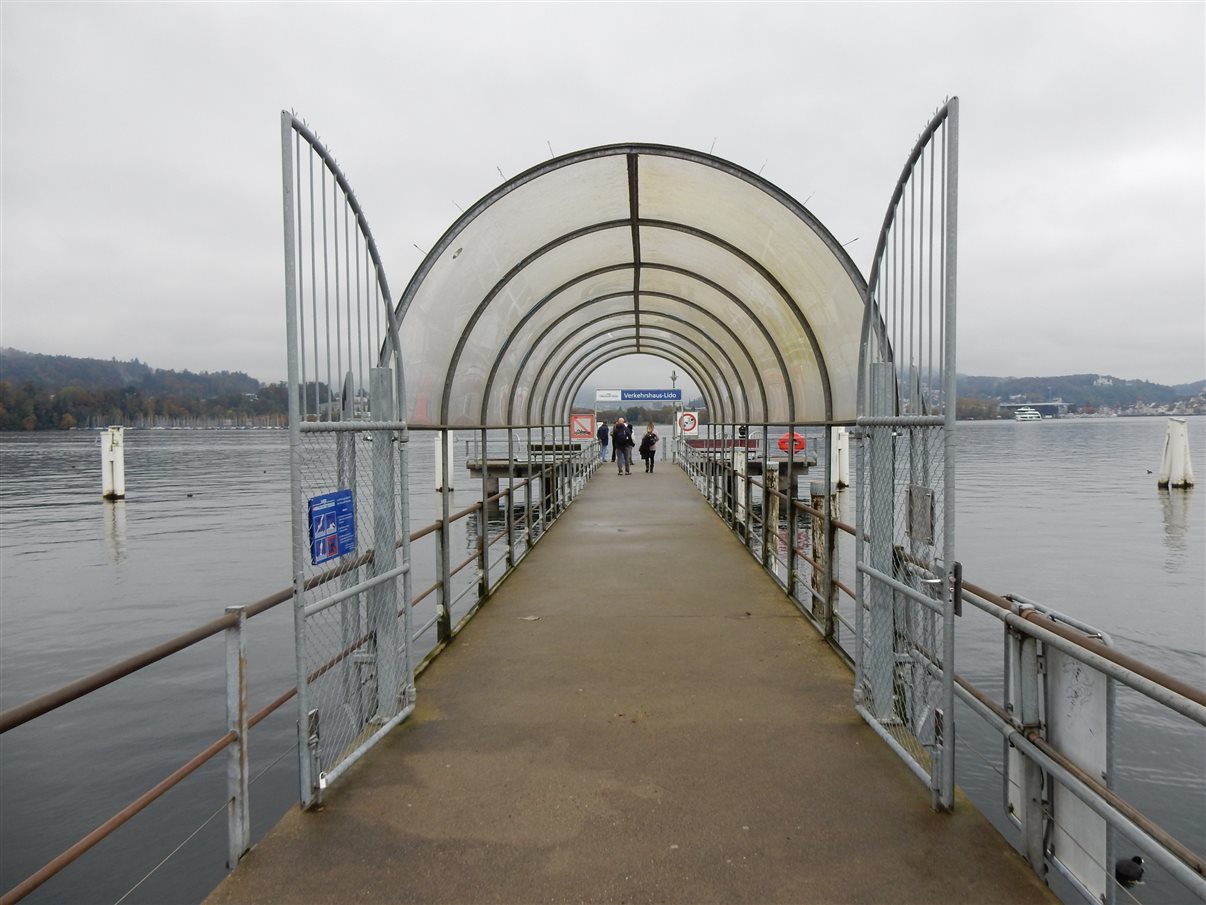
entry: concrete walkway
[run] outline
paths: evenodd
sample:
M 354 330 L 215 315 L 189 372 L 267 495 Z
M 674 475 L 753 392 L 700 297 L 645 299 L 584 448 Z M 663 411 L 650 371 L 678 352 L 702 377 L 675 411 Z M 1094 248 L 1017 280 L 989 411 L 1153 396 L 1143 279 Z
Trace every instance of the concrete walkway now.
M 209 898 L 210 903 L 306 902 L 927 903 L 1054 902 L 1054 898 L 989 824 L 964 801 L 954 814 L 931 813 L 928 792 L 852 711 L 852 676 L 718 519 L 680 470 L 661 462 L 656 473 L 620 477 L 605 467 L 465 630 L 419 679 L 417 713 L 329 790 L 321 812 L 288 814 Z

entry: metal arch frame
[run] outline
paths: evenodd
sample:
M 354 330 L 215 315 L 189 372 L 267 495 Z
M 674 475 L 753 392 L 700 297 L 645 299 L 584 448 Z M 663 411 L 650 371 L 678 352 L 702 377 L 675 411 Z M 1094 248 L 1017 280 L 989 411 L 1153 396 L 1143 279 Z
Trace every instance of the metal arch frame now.
M 683 276 L 697 281 L 719 293 L 740 309 L 758 329 L 766 340 L 768 348 L 772 351 L 784 377 L 784 384 L 790 410 L 795 414 L 795 394 L 790 371 L 777 344 L 761 319 L 734 293 L 720 284 L 696 272 L 673 265 L 654 263 L 646 263 L 642 267 L 652 270 L 658 270 Z
M 876 455 L 874 433 L 892 431 L 891 451 L 879 454 L 890 461 L 895 458 L 896 426 L 908 417 L 901 417 L 901 377 L 897 357 L 903 351 L 892 348 L 888 325 L 876 300 L 887 244 L 903 202 L 904 190 L 912 184 L 916 166 L 940 128 L 949 126 L 944 135 L 943 172 L 944 189 L 942 230 L 941 323 L 943 411 L 941 417 L 925 418 L 928 427 L 941 426 L 943 437 L 941 573 L 943 596 L 938 613 L 942 628 L 940 662 L 941 706 L 947 713 L 953 712 L 955 655 L 954 607 L 960 593 L 960 567 L 954 558 L 956 491 L 953 436 L 956 425 L 956 391 L 955 326 L 959 100 L 953 96 L 936 112 L 911 149 L 891 195 L 877 241 L 865 294 L 858 366 L 857 405 L 858 424 L 867 423 L 859 467 L 856 539 L 856 596 L 857 602 L 856 710 L 891 747 L 895 742 L 878 721 L 877 715 L 864 707 L 860 699 L 864 683 L 866 651 L 864 633 L 867 588 L 883 581 L 864 569 L 868 544 L 884 526 L 867 526 L 869 501 L 885 481 L 875 479 L 876 467 L 866 461 Z M 953 721 L 941 739 L 940 762 L 931 761 L 928 776 L 898 744 L 895 750 L 929 786 L 934 808 L 949 809 L 954 805 L 955 728 Z M 890 410 L 880 410 L 871 403 L 875 392 L 870 372 L 876 362 L 891 366 L 883 381 L 891 384 Z M 1043 863 L 1041 829 L 1026 845 L 1038 851 L 1027 856 Z M 889 477 L 887 495 L 896 493 Z
M 482 197 L 450 225 L 421 263 L 409 282 L 397 305 L 399 321 L 403 320 L 415 295 L 435 263 L 469 224 L 500 199 L 542 176 L 568 166 L 589 160 L 630 155 L 673 158 L 709 167 L 744 182 L 765 193 L 791 212 L 816 234 L 839 261 L 857 290 L 866 287 L 862 275 L 846 251 L 822 223 L 800 202 L 773 183 L 756 173 L 723 158 L 677 146 L 637 142 L 598 146 L 564 155 L 540 163 L 510 179 Z M 624 225 L 631 227 L 631 220 L 624 220 Z
M 762 335 L 779 366 L 783 379 L 789 409 L 795 412 L 795 391 L 791 372 L 782 356 L 780 349 L 763 322 L 754 313 L 735 293 L 704 276 L 684 268 L 666 264 L 648 263 L 641 266 L 646 269 L 670 272 L 699 282 L 726 298 L 742 311 Z M 585 280 L 608 273 L 630 269 L 632 265 L 627 262 L 600 267 L 568 280 L 536 302 L 512 328 L 500 347 L 483 388 L 482 418 L 483 424 L 487 419 L 487 408 L 496 377 L 506 354 L 525 326 L 542 308 L 558 295 Z M 516 376 L 523 367 L 522 362 L 516 370 Z M 644 290 L 641 294 L 653 294 Z M 747 350 L 750 346 L 741 343 Z
M 405 383 L 401 359 L 400 332 L 401 317 L 390 303 L 392 296 L 376 242 L 373 236 L 362 208 L 349 182 L 331 153 L 312 130 L 295 115 L 287 111 L 281 111 L 282 140 L 290 130 L 301 136 L 319 156 L 342 190 L 356 218 L 357 226 L 364 239 L 377 276 L 377 286 L 381 302 L 387 318 L 389 345 L 379 352 L 378 367 L 388 367 L 391 357 L 397 361 L 395 388 L 399 400 L 405 400 Z M 296 256 L 291 230 L 294 225 L 291 218 L 286 223 L 287 258 Z M 296 276 L 289 267 L 286 273 L 286 291 L 296 293 Z M 294 192 L 290 179 L 284 187 L 286 200 L 292 199 Z
M 552 412 L 562 411 L 566 413 L 572 408 L 573 396 L 565 397 L 566 388 L 579 379 L 583 381 L 589 372 L 581 369 L 588 356 L 600 352 L 609 342 L 584 355 L 576 362 L 572 369 L 561 375 L 555 391 L 552 396 L 553 404 Z M 684 358 L 705 374 L 706 370 L 698 359 L 686 350 L 676 347 L 670 338 L 655 334 L 649 338 L 651 343 L 650 348 L 662 353 L 668 353 Z M 712 396 L 717 399 L 718 408 L 722 408 L 721 404 L 725 397 L 719 385 L 712 384 Z M 624 354 L 644 354 L 643 349 L 634 349 Z M 665 360 L 677 365 L 678 361 L 672 357 Z M 663 328 L 651 328 L 661 333 Z M 625 336 L 619 340 L 627 340 Z M 689 372 L 689 368 L 683 367 Z M 701 386 L 707 387 L 706 383 Z
M 637 328 L 630 322 L 606 327 L 600 326 L 607 320 L 626 316 L 627 312 L 615 312 L 578 327 L 542 362 L 533 379 L 526 384 L 531 391 L 524 413 L 527 418 L 532 418 L 532 403 L 539 389 L 547 394 L 560 377 L 577 366 L 578 362 L 598 348 L 608 335 L 624 330 Z M 722 369 L 713 355 L 691 335 L 680 335 L 659 327 L 659 338 L 666 338 L 661 334 L 668 333 L 695 352 L 694 358 L 701 366 L 705 361 L 710 368 L 707 372 L 715 395 L 720 399 L 732 401 L 735 395 L 730 385 L 736 373 Z M 596 329 L 588 335 L 582 335 L 575 344 L 570 345 L 570 338 L 592 327 Z M 518 380 L 512 391 L 511 402 L 516 389 L 524 383 Z M 508 419 L 514 416 L 514 408 L 508 407 Z M 709 341 L 715 343 L 701 330 L 694 328 Z M 637 346 L 635 351 L 639 352 L 639 336 L 634 336 Z M 542 379 L 551 366 L 547 379 Z
M 716 245 L 739 259 L 758 274 L 784 302 L 789 311 L 794 315 L 805 335 L 812 350 L 821 384 L 824 407 L 824 421 L 831 421 L 833 416 L 833 401 L 828 366 L 818 340 L 807 318 L 793 296 L 768 269 L 743 250 L 709 233 L 691 226 L 670 221 L 642 220 L 642 226 L 680 232 Z M 792 412 L 796 416 L 807 418 L 806 413 Z
M 579 386 L 593 370 L 606 362 L 625 355 L 638 354 L 635 347 L 635 336 L 624 336 L 608 342 L 581 358 L 563 378 L 558 393 L 563 396 L 567 386 Z M 660 337 L 655 337 L 655 348 L 660 356 L 664 354 L 668 361 L 683 369 L 694 380 L 709 403 L 714 405 L 719 392 L 708 378 L 706 369 L 693 354 L 682 349 L 666 345 Z M 554 402 L 564 410 L 572 409 L 572 395 L 563 401 Z
M 870 363 L 867 359 L 873 330 L 879 347 L 886 350 L 886 361 L 894 361 L 894 355 L 886 331 L 886 326 L 875 299 L 880 273 L 879 263 L 884 255 L 889 234 L 894 223 L 901 198 L 915 166 L 932 136 L 951 116 L 957 127 L 958 113 L 958 97 L 947 101 L 933 117 L 916 141 L 899 175 L 885 213 L 871 261 L 870 277 L 864 288 L 864 311 L 858 368 L 857 415 L 865 415 L 866 371 Z M 948 400 L 955 400 L 955 376 L 947 375 L 951 385 Z
M 300 474 L 301 424 L 301 401 L 293 388 L 300 373 L 297 362 L 298 351 L 293 340 L 298 331 L 296 304 L 298 298 L 296 228 L 293 216 L 298 204 L 293 185 L 294 163 L 300 164 L 296 136 L 304 139 L 343 192 L 346 203 L 354 213 L 359 234 L 375 270 L 377 298 L 371 301 L 384 309 L 388 337 L 378 354 L 378 368 L 392 367 L 395 406 L 404 408 L 406 399 L 404 365 L 401 352 L 400 331 L 401 316 L 396 312 L 379 251 L 365 214 L 347 178 L 326 145 L 294 113 L 281 110 L 283 200 L 289 382 L 291 537 L 292 552 L 294 631 L 298 712 L 299 789 L 302 806 L 310 807 L 318 785 L 308 748 L 309 677 L 303 663 L 306 643 L 304 603 L 306 588 L 303 526 L 300 514 L 306 510 Z M 414 709 L 414 668 L 411 639 L 411 608 L 412 595 L 409 482 L 409 455 L 404 431 L 398 438 L 397 463 L 402 480 L 398 481 L 396 506 L 401 540 L 398 545 L 404 568 L 401 574 L 404 648 L 401 663 L 400 710 L 340 762 L 339 772 L 351 764 Z M 392 420 L 400 422 L 396 409 Z
M 627 325 L 598 333 L 582 343 L 573 351 L 578 357 L 572 361 L 567 357 L 558 368 L 556 373 L 561 375 L 558 379 L 562 382 L 589 357 L 595 354 L 616 340 L 631 341 L 633 354 L 638 354 L 640 350 L 636 343 L 635 326 Z M 700 379 L 704 380 L 702 386 L 710 390 L 710 394 L 719 407 L 724 399 L 731 399 L 731 392 L 721 391 L 720 386 L 716 379 L 717 368 L 713 359 L 691 339 L 682 339 L 683 345 L 689 347 L 691 351 L 680 349 L 678 353 L 694 365 L 698 386 Z M 634 331 L 634 336 L 623 335 L 597 343 L 595 341 L 602 339 L 609 333 L 616 333 L 630 330 Z M 661 343 L 665 343 L 671 348 L 675 347 L 659 334 L 655 338 Z M 526 412 L 531 417 L 531 397 Z M 554 381 L 551 377 L 548 382 L 550 390 Z M 588 343 L 596 343 L 593 347 L 587 348 Z
M 641 294 L 651 298 L 666 299 L 696 310 L 708 317 L 729 335 L 737 349 L 744 355 L 758 389 L 764 413 L 768 407 L 766 391 L 761 374 L 747 346 L 722 319 L 696 302 L 667 293 L 646 291 Z M 565 310 L 547 325 L 535 339 L 530 342 L 528 349 L 515 369 L 514 380 L 516 384 L 540 346 L 554 329 L 576 314 L 592 305 L 618 298 L 626 298 L 633 294 L 629 291 L 620 291 L 594 297 Z M 673 314 L 653 309 L 646 309 L 652 315 L 666 317 L 703 332 L 701 328 Z M 582 323 L 579 327 L 601 322 L 607 318 L 627 315 L 628 311 L 615 311 Z M 740 372 L 722 345 L 709 337 L 729 362 L 734 375 L 740 379 Z M 489 397 L 484 394 L 480 416 L 483 424 L 488 421 Z M 559 346 L 577 332 L 576 328 L 560 341 Z M 746 410 L 748 416 L 749 411 L 748 398 L 745 398 Z M 790 376 L 784 373 L 784 381 L 788 380 Z
M 672 224 L 668 221 L 645 221 L 637 216 L 638 197 L 633 183 L 634 163 L 641 156 L 673 158 L 711 168 L 737 179 L 766 194 L 795 216 L 821 241 L 843 268 L 856 290 L 865 294 L 865 282 L 850 257 L 825 226 L 798 201 L 768 180 L 730 161 L 680 147 L 647 143 L 625 143 L 587 149 L 538 164 L 501 185 L 481 198 L 448 228 L 417 268 L 396 306 L 397 319 L 401 322 L 430 271 L 464 229 L 497 201 L 521 187 L 559 169 L 589 160 L 624 155 L 629 176 L 630 217 L 622 221 L 610 221 L 607 227 L 594 226 L 585 228 L 588 232 L 623 225 L 634 231 L 634 243 L 639 239 L 637 231 L 641 226 L 682 227 L 684 231 L 702 238 L 709 238 L 710 234 L 681 224 Z M 827 368 L 817 342 L 800 308 L 790 294 L 764 268 L 760 268 L 800 321 L 813 349 L 822 384 L 826 421 L 832 420 L 832 402 Z M 647 265 L 638 258 L 634 244 L 634 311 L 639 309 L 639 270 Z M 723 247 L 736 252 L 735 247 L 712 236 Z M 444 378 L 446 387 L 454 370 L 450 367 Z M 804 416 L 793 408 L 793 417 Z M 553 242 L 570 241 L 563 236 Z M 745 260 L 751 263 L 755 260 L 746 255 Z
M 743 407 L 748 413 L 749 407 L 748 399 L 745 389 L 745 384 L 741 377 L 740 371 L 726 349 L 700 327 L 685 319 L 671 313 L 660 311 L 651 311 L 651 315 L 670 319 L 698 332 L 714 345 L 729 366 L 734 385 L 740 388 Z M 601 301 L 604 297 L 581 304 L 565 314 L 547 328 L 532 344 L 516 372 L 516 384 L 520 383 L 519 379 L 532 355 L 550 331 L 572 313 L 596 301 Z M 567 341 L 581 330 L 594 325 L 600 324 L 609 319 L 627 317 L 630 312 L 624 311 L 614 311 L 581 323 L 559 342 L 558 347 L 562 348 Z M 765 390 L 762 384 L 760 375 L 750 359 L 751 369 L 754 374 L 760 392 L 764 407 L 766 402 Z M 634 326 L 637 330 L 637 337 L 638 347 L 640 341 L 639 337 L 640 329 L 638 325 L 628 322 L 609 328 L 606 332 Z M 534 389 L 540 382 L 540 377 L 544 369 L 543 364 L 532 383 Z M 631 293 L 608 294 L 612 297 L 623 297 L 631 295 Z M 748 360 L 748 351 L 738 341 L 738 348 L 745 352 Z M 549 379 L 550 385 L 556 378 L 559 368 Z M 588 338 L 578 345 L 579 349 L 591 340 Z M 693 344 L 702 351 L 704 347 L 697 344 Z M 731 389 L 728 396 L 735 397 Z M 550 353 L 549 361 L 556 350 Z M 562 365 L 569 361 L 567 356 Z M 727 326 L 717 319 L 721 326 Z
M 592 350 L 587 347 L 609 334 L 626 329 L 638 329 L 636 352 L 640 351 L 639 328 L 630 322 L 600 329 L 581 338 L 576 344 L 570 345 L 571 339 L 592 327 L 598 328 L 604 321 L 628 317 L 628 312 L 613 312 L 599 317 L 576 327 L 545 359 L 528 385 L 533 392 L 529 397 L 525 413 L 528 418 L 532 417 L 532 402 L 538 389 L 550 390 L 560 375 L 576 366 L 575 356 L 581 351 L 583 356 L 590 354 Z M 691 327 L 715 346 L 729 366 L 729 370 L 725 371 L 703 345 L 688 334 L 677 334 L 665 328 L 658 328 L 660 333 L 667 333 L 693 348 L 699 356 L 711 366 L 710 376 L 714 377 L 714 388 L 718 391 L 717 395 L 732 402 L 736 395 L 732 387 L 736 386 L 740 389 L 743 406 L 748 412 L 748 403 L 739 375 L 724 350 L 699 327 Z M 562 351 L 546 382 L 542 382 L 542 376 Z M 513 416 L 514 410 L 508 407 L 508 420 Z M 722 384 L 725 392 L 718 392 Z M 516 387 L 522 382 L 516 380 Z
M 564 388 L 566 392 L 563 400 L 558 404 L 562 412 L 561 419 L 566 420 L 573 408 L 572 401 L 579 391 L 589 375 L 595 369 L 614 361 L 635 353 L 631 350 L 612 350 L 600 359 L 595 359 L 583 370 Z M 668 362 L 689 372 L 686 366 L 676 359 L 669 350 L 660 348 L 660 344 L 656 344 L 650 348 L 655 349 L 658 357 L 663 357 Z M 713 410 L 705 388 L 699 391 L 704 399 L 704 407 L 710 411 Z
M 579 391 L 587 378 L 595 369 L 620 358 L 637 353 L 633 347 L 632 348 L 611 349 L 592 359 L 581 363 L 575 375 L 567 375 L 568 382 L 563 386 L 563 401 L 558 403 L 563 413 L 563 420 L 572 408 L 572 401 Z M 661 340 L 655 340 L 655 345 L 651 346 L 658 356 L 681 368 L 697 383 L 704 398 L 706 408 L 710 411 L 714 411 L 715 407 L 709 395 L 707 384 L 697 379 L 690 366 L 683 361 L 684 357 L 683 351 L 661 346 Z
M 766 283 L 773 296 L 777 296 L 799 325 L 811 349 L 822 392 L 825 421 L 831 420 L 833 403 L 827 364 L 819 342 L 807 318 L 794 297 L 767 268 L 743 250 L 721 238 L 698 228 L 670 221 L 649 220 L 637 218 L 632 221 L 607 221 L 582 227 L 552 239 L 516 263 L 492 287 L 478 304 L 466 322 L 455 346 L 446 371 L 441 399 L 440 417 L 442 422 L 448 422 L 453 378 L 459 367 L 460 358 L 474 328 L 489 306 L 510 281 L 535 261 L 552 251 L 578 238 L 615 228 L 658 228 L 679 232 L 708 243 L 727 252 L 738 259 Z M 634 261 L 615 266 L 616 271 L 631 269 L 633 273 L 634 311 L 639 305 L 639 270 L 646 266 L 657 266 Z M 807 420 L 805 413 L 795 411 L 795 398 L 793 389 L 789 394 L 792 416 Z M 702 275 L 684 269 L 706 285 L 718 285 Z M 556 296 L 556 290 L 542 298 L 539 304 L 541 308 Z M 612 268 L 596 269 L 592 273 L 611 272 Z M 574 278 L 562 286 L 573 285 L 578 279 Z M 732 293 L 724 292 L 725 297 L 732 298 Z M 636 323 L 639 338 L 639 318 Z M 528 312 L 535 314 L 536 307 Z

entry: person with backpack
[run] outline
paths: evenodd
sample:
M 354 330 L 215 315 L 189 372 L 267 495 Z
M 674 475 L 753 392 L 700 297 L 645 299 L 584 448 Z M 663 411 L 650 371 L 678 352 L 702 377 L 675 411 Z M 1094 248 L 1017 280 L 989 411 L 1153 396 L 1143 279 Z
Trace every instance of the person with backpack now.
M 631 428 L 626 422 L 624 417 L 618 418 L 612 431 L 612 441 L 618 469 L 618 474 L 623 475 L 631 474 L 632 451 L 634 445 Z
M 606 461 L 609 442 L 609 431 L 606 422 L 601 420 L 598 425 L 597 436 L 600 446 L 599 461 L 602 462 Z

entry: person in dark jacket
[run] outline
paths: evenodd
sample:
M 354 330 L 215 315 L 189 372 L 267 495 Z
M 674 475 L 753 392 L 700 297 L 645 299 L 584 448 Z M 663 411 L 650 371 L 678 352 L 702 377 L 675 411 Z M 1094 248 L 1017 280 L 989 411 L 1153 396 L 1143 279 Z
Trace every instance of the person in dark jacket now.
M 609 431 L 605 421 L 600 421 L 597 431 L 597 436 L 600 446 L 600 462 L 606 461 L 609 442 Z
M 623 475 L 631 474 L 630 469 L 634 444 L 631 428 L 625 421 L 623 416 L 616 421 L 612 434 L 612 440 L 618 468 L 618 474 Z
M 639 453 L 645 464 L 645 469 L 647 473 L 652 473 L 654 469 L 654 464 L 656 452 L 656 445 L 658 441 L 658 436 L 655 432 L 653 423 L 651 422 L 647 425 L 647 430 L 642 438 L 639 447 Z

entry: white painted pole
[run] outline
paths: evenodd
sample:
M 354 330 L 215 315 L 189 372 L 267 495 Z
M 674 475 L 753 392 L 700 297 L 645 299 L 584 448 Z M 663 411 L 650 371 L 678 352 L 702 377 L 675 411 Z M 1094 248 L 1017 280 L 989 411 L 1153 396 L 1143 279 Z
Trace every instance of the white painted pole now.
M 1188 488 L 1194 486 L 1194 480 L 1188 440 L 1187 422 L 1180 418 L 1170 418 L 1167 427 L 1163 452 L 1158 479 L 1158 487 L 1163 489 L 1174 488 Z
M 437 432 L 434 441 L 434 464 L 435 488 L 438 492 L 443 490 L 443 456 L 447 456 L 449 465 L 448 469 L 449 485 L 448 490 L 455 490 L 451 485 L 454 459 L 454 431 L 448 430 L 444 432 Z M 483 452 L 482 468 L 485 469 L 484 452 Z M 441 436 L 445 438 L 445 443 L 441 445 Z
M 832 428 L 831 458 L 829 470 L 830 484 L 838 489 L 848 488 L 850 482 L 849 469 L 849 435 L 845 426 Z
M 125 499 L 124 454 L 124 428 L 120 426 L 110 426 L 106 435 L 102 436 L 102 495 L 104 500 L 114 500 Z

